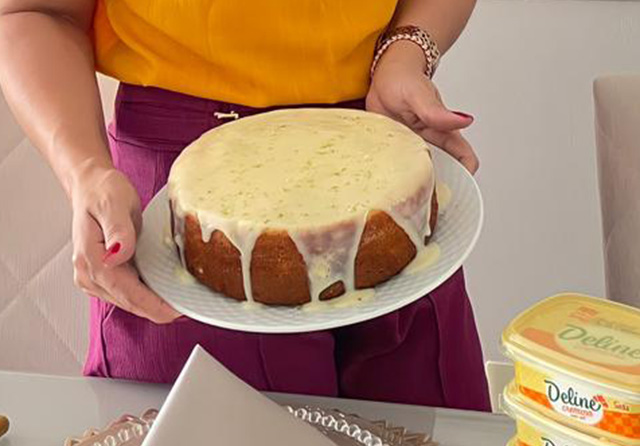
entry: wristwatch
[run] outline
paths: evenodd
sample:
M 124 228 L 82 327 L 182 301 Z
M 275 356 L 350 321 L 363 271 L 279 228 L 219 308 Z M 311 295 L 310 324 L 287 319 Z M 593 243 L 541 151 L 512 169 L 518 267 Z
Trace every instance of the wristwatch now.
M 373 76 L 375 69 L 381 58 L 389 47 L 395 42 L 402 40 L 407 40 L 413 42 L 423 50 L 426 62 L 425 69 L 425 74 L 430 78 L 433 76 L 440 57 L 440 53 L 436 44 L 427 31 L 417 26 L 409 25 L 395 28 L 383 34 L 378 41 L 370 72 L 371 76 Z

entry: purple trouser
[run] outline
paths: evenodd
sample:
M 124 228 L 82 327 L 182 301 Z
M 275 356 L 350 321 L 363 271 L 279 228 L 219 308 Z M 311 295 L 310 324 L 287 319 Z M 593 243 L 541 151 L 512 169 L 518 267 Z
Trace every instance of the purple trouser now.
M 334 330 L 299 334 L 253 334 L 217 328 L 184 318 L 167 325 L 157 325 L 92 297 L 91 306 L 90 346 L 84 372 L 88 375 L 167 383 L 174 381 L 194 346 L 198 343 L 238 376 L 257 389 L 264 390 L 481 410 L 489 410 L 489 401 L 481 349 L 470 303 L 465 288 L 463 273 L 461 269 L 439 288 L 418 301 L 388 315 L 362 323 Z M 171 165 L 183 148 L 206 131 L 225 122 L 213 116 L 215 112 L 236 112 L 243 116 L 261 112 L 265 110 L 197 98 L 163 90 L 122 84 L 118 93 L 115 119 L 109 130 L 112 156 L 116 167 L 128 176 L 138 191 L 144 207 L 165 184 Z M 364 108 L 363 100 L 338 104 L 343 107 Z

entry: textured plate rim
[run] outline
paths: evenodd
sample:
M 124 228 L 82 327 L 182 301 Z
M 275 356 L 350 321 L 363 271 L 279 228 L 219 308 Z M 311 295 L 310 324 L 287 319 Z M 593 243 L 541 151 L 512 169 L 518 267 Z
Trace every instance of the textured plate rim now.
M 370 320 L 390 313 L 406 306 L 418 300 L 440 286 L 455 273 L 459 270 L 474 248 L 480 236 L 484 222 L 484 204 L 480 189 L 475 179 L 459 161 L 441 149 L 433 147 L 434 152 L 449 159 L 456 167 L 455 171 L 464 178 L 471 186 L 478 204 L 478 215 L 474 233 L 468 244 L 453 264 L 435 279 L 429 282 L 419 291 L 405 295 L 382 307 L 374 310 L 369 309 L 365 314 L 358 313 L 342 319 L 312 322 L 305 324 L 295 324 L 288 326 L 235 322 L 203 315 L 187 306 L 183 306 L 179 298 L 168 297 L 158 290 L 153 290 L 169 303 L 172 307 L 185 316 L 206 324 L 225 329 L 254 333 L 275 334 L 287 334 L 319 331 L 343 327 Z M 158 206 L 158 202 L 166 193 L 166 185 L 152 198 L 143 214 L 144 219 L 148 214 L 147 210 L 154 206 Z M 145 272 L 146 267 L 141 267 L 140 259 L 136 252 L 135 261 L 142 278 L 149 288 L 154 289 Z M 207 293 L 216 299 L 231 299 L 233 305 L 242 306 L 244 302 L 235 300 L 207 289 Z M 292 307 L 280 307 L 274 306 L 259 309 L 255 311 L 276 311 L 280 308 L 291 311 Z M 174 286 L 178 289 L 186 286 L 176 281 Z

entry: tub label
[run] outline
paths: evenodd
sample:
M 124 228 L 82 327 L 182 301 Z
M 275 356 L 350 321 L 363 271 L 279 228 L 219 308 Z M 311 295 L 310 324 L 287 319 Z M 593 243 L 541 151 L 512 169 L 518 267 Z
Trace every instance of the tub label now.
M 605 400 L 603 396 L 594 394 L 582 388 L 556 380 L 545 379 L 546 389 L 546 395 L 550 404 L 555 411 L 589 425 L 596 425 L 602 420 L 604 413 L 604 408 Z
M 637 366 L 640 362 L 640 341 L 636 333 L 613 328 L 613 323 L 598 319 L 600 325 L 583 325 L 579 323 L 568 323 L 556 333 L 556 340 L 565 350 L 575 355 L 609 365 L 622 366 Z

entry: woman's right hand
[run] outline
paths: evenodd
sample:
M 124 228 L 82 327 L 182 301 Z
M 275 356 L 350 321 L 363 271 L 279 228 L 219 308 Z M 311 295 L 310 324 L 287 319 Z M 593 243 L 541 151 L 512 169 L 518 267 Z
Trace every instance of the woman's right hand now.
M 137 271 L 131 261 L 135 251 L 137 233 L 141 230 L 142 221 L 139 197 L 133 186 L 122 173 L 111 167 L 89 167 L 80 174 L 73 187 L 72 194 L 73 222 L 72 229 L 74 278 L 76 285 L 86 293 L 100 298 L 124 310 L 159 324 L 169 323 L 181 315 L 141 282 Z

